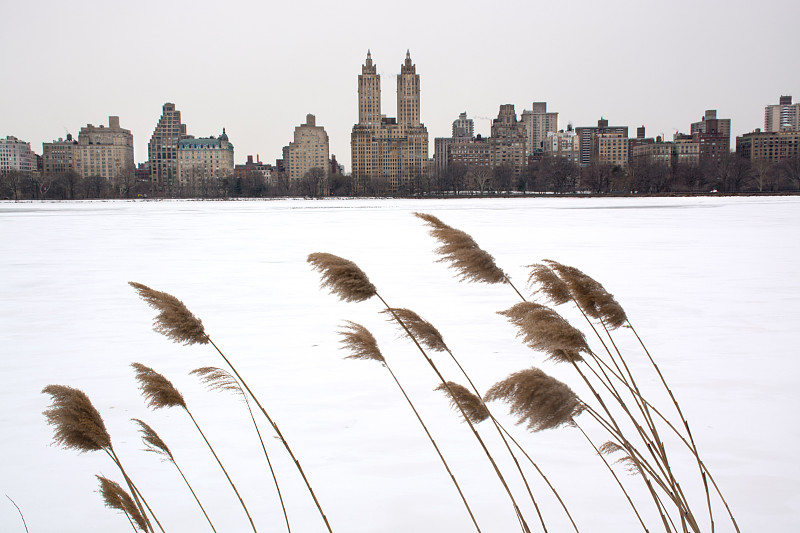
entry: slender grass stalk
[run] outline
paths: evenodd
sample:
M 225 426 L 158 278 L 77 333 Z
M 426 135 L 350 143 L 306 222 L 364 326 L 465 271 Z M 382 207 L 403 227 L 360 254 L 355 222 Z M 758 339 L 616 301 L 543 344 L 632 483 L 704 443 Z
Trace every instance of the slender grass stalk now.
M 180 407 L 188 415 L 211 452 L 235 493 L 250 523 L 254 533 L 257 533 L 256 527 L 248 510 L 239 492 L 212 446 L 189 409 L 182 395 L 167 378 L 156 372 L 151 368 L 139 363 L 132 363 L 140 389 L 147 402 L 148 407 L 155 409 L 173 407 Z
M 26 533 L 29 531 L 23 514 L 21 510 L 14 500 L 9 496 L 6 493 L 6 498 L 14 505 L 20 515 L 22 521 L 25 528 Z
M 481 531 L 472 511 L 464 494 L 442 453 L 439 447 L 410 398 L 380 351 L 373 335 L 363 326 L 348 320 L 347 323 L 340 332 L 342 338 L 341 343 L 352 352 L 347 359 L 374 360 L 379 361 L 388 371 L 412 410 L 434 448 L 456 489 L 477 531 Z
M 301 466 L 279 428 L 242 376 L 234 366 L 230 360 L 212 340 L 206 332 L 199 318 L 192 314 L 182 302 L 170 294 L 152 289 L 142 284 L 134 282 L 128 282 L 146 303 L 159 312 L 154 321 L 154 330 L 164 335 L 174 341 L 189 345 L 194 344 L 211 344 L 256 404 L 273 429 L 297 468 L 323 520 L 328 531 L 332 533 L 332 529 L 317 497 Z
M 212 530 L 216 533 L 216 530 L 210 518 L 196 493 L 176 461 L 171 451 L 167 445 L 151 426 L 139 419 L 131 419 L 136 422 L 140 427 L 139 431 L 142 435 L 142 439 L 146 447 L 146 451 L 155 453 L 175 466 L 204 515 Z

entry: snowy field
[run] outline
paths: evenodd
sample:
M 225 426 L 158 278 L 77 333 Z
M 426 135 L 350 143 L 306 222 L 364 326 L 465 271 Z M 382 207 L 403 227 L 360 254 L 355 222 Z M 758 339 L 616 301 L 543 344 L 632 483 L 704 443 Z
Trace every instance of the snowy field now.
M 146 409 L 129 363 L 141 361 L 172 380 L 227 467 L 261 532 L 287 529 L 257 438 L 240 399 L 208 390 L 188 373 L 195 367 L 224 364 L 212 347 L 176 345 L 152 330 L 154 314 L 126 283 L 134 280 L 179 297 L 203 322 L 211 338 L 232 359 L 275 419 L 302 465 L 336 533 L 475 531 L 442 465 L 387 371 L 375 362 L 345 360 L 337 332 L 345 319 L 368 327 L 444 451 L 484 533 L 520 531 L 507 497 L 470 433 L 435 387 L 438 381 L 414 347 L 380 314 L 381 302 L 344 303 L 319 288 L 319 276 L 305 261 L 310 252 L 329 252 L 357 262 L 391 306 L 410 308 L 434 324 L 482 391 L 517 370 L 539 365 L 584 395 L 574 370 L 547 362 L 516 339 L 513 327 L 496 313 L 520 301 L 508 286 L 460 283 L 432 251 L 437 246 L 413 211 L 423 211 L 470 233 L 523 290 L 530 264 L 547 258 L 580 268 L 614 293 L 663 370 L 688 419 L 702 457 L 722 489 L 743 532 L 797 532 L 800 504 L 800 354 L 797 325 L 800 313 L 800 197 L 712 198 L 426 200 L 292 200 L 225 202 L 170 201 L 0 204 L 0 428 L 0 532 L 25 532 L 19 512 L 5 494 L 20 507 L 31 533 L 131 531 L 125 517 L 103 507 L 94 474 L 123 481 L 108 457 L 99 452 L 80 454 L 51 445 L 53 435 L 42 414 L 51 399 L 39 391 L 48 384 L 65 384 L 85 391 L 103 416 L 117 452 L 168 533 L 211 531 L 174 467 L 145 452 L 132 418 L 142 418 L 159 432 L 198 493 L 219 533 L 251 530 L 233 492 L 184 411 Z M 642 531 L 607 470 L 575 428 L 532 434 L 512 422 L 503 403 L 491 406 L 558 488 L 583 533 Z M 266 443 L 280 480 L 293 532 L 326 531 L 312 501 L 280 443 L 270 435 Z M 626 329 L 618 338 L 643 386 L 669 414 L 655 376 Z M 541 529 L 495 433 L 478 426 L 507 476 L 534 531 Z M 676 446 L 674 469 L 687 479 L 685 488 L 708 531 L 704 500 L 691 459 Z M 571 531 L 557 503 L 528 466 L 531 482 L 552 532 Z M 660 528 L 640 478 L 624 476 L 653 532 Z M 717 532 L 733 531 L 722 504 L 714 499 Z M 463 382 L 452 364 L 436 355 L 445 376 Z M 566 305 L 559 309 L 577 326 L 585 329 Z

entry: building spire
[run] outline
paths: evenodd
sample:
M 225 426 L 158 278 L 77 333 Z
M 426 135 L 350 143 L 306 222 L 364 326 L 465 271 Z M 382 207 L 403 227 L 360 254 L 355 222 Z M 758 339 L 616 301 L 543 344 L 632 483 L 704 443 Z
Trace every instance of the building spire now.
M 367 54 L 366 58 L 366 62 L 365 63 L 367 67 L 372 66 L 372 63 L 371 52 L 369 48 Z

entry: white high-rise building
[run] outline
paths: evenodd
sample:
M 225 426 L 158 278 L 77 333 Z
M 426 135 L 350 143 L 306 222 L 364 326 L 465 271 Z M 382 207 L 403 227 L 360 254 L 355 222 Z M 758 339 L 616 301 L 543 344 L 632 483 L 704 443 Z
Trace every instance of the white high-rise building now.
M 784 130 L 795 131 L 800 131 L 800 103 L 792 104 L 792 97 L 781 95 L 778 105 L 769 105 L 765 107 L 764 132 L 776 132 Z
M 5 174 L 14 171 L 25 173 L 29 173 L 37 170 L 36 158 L 31 150 L 29 142 L 21 141 L 13 136 L 8 136 L 4 139 L 0 139 L 0 174 Z
M 524 110 L 521 117 L 521 121 L 525 125 L 526 131 L 526 155 L 543 150 L 543 143 L 546 139 L 548 133 L 553 133 L 557 132 L 558 112 L 547 112 L 547 106 L 546 102 L 533 102 L 532 106 L 533 110 Z

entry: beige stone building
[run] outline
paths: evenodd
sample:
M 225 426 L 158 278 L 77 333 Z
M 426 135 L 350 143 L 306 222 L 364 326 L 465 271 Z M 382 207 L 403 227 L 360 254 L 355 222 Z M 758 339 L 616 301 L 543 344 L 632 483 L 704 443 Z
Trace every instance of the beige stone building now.
M 694 140 L 691 136 L 682 136 L 678 134 L 673 142 L 662 142 L 659 137 L 659 142 L 639 145 L 632 148 L 633 153 L 631 158 L 636 165 L 649 164 L 661 165 L 669 167 L 684 166 L 695 166 L 699 164 L 700 158 L 700 144 Z
M 66 139 L 60 138 L 49 143 L 43 143 L 42 162 L 42 169 L 45 174 L 56 173 L 63 173 L 75 171 L 77 158 L 77 141 L 74 140 L 71 134 L 67 134 Z
M 119 116 L 109 116 L 109 123 L 108 127 L 89 124 L 80 130 L 75 151 L 76 157 L 74 170 L 82 177 L 98 176 L 110 180 L 116 180 L 125 172 L 133 173 L 134 167 L 133 136 L 129 130 L 120 127 Z
M 547 112 L 547 102 L 533 102 L 532 106 L 532 110 L 523 110 L 521 121 L 525 126 L 526 132 L 526 156 L 536 152 L 543 151 L 543 144 L 548 134 L 557 132 L 558 126 L 558 112 Z
M 178 161 L 178 142 L 182 139 L 187 138 L 186 125 L 181 123 L 181 112 L 177 110 L 174 103 L 165 103 L 162 107 L 162 114 L 155 128 L 148 146 L 148 166 L 154 194 L 170 196 L 178 189 L 177 179 L 178 175 L 177 169 Z
M 306 123 L 296 127 L 294 131 L 294 139 L 283 152 L 284 162 L 290 187 L 295 185 L 301 180 L 313 169 L 320 169 L 322 173 L 322 183 L 318 184 L 317 194 L 325 194 L 330 175 L 329 154 L 329 138 L 324 128 L 316 125 L 314 114 L 307 114 Z
M 773 163 L 796 158 L 800 158 L 800 131 L 792 131 L 788 130 L 773 132 L 764 132 L 758 130 L 736 138 L 736 154 L 751 161 L 762 161 Z
M 391 192 L 410 191 L 417 181 L 427 177 L 431 168 L 428 157 L 428 131 L 420 119 L 420 80 L 408 51 L 397 80 L 397 119 L 381 115 L 381 99 L 380 76 L 369 52 L 358 79 L 359 120 L 351 131 L 351 153 L 353 184 L 355 192 L 364 192 L 371 181 L 376 181 Z
M 217 138 L 213 137 L 203 138 L 185 138 L 178 141 L 176 155 L 177 159 L 176 172 L 177 178 L 172 193 L 181 196 L 206 196 L 216 192 L 218 181 L 234 174 L 234 148 L 223 128 L 222 134 Z
M 629 144 L 627 136 L 620 133 L 594 133 L 592 136 L 592 162 L 597 164 L 604 165 L 618 166 L 623 168 L 627 167 L 628 161 L 628 152 Z
M 500 106 L 498 117 L 494 119 L 491 128 L 491 144 L 492 148 L 490 164 L 492 168 L 505 165 L 512 168 L 516 176 L 520 176 L 524 170 L 527 162 L 526 143 L 527 138 L 525 125 L 517 120 L 513 104 L 505 104 Z

